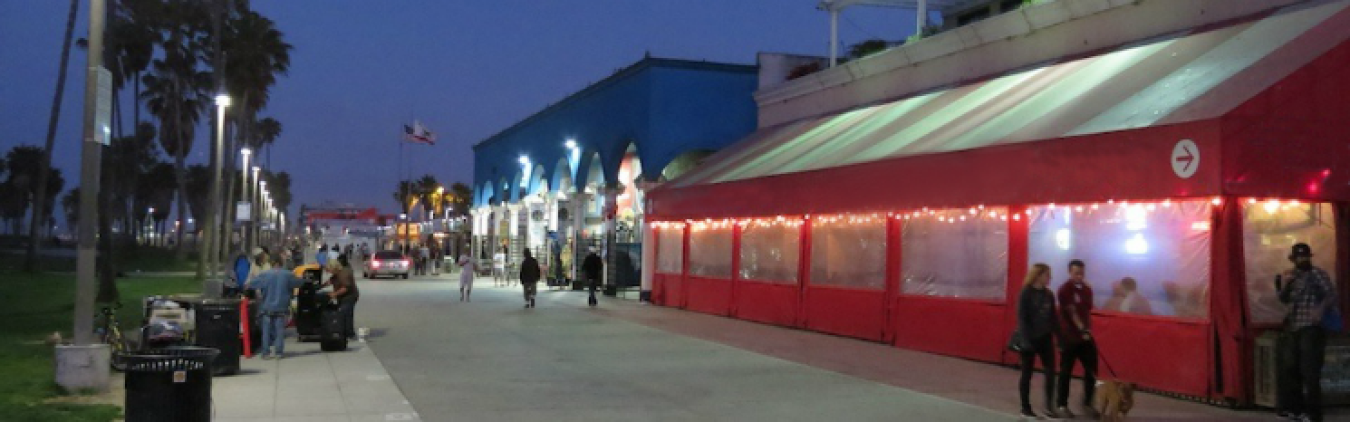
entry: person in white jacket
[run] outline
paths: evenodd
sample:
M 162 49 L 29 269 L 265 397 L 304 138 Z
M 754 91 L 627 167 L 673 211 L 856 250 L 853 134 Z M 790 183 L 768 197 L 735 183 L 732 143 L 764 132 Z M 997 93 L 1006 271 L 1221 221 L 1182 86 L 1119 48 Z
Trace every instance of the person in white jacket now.
M 470 297 L 473 285 L 474 277 L 477 270 L 475 262 L 466 254 L 462 254 L 457 262 L 461 269 L 459 290 L 461 295 L 459 301 L 471 301 Z

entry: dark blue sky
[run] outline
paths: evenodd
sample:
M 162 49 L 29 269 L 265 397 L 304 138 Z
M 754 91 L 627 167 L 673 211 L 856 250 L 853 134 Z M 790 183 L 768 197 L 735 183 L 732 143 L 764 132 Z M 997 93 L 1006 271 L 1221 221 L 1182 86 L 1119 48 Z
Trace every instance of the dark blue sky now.
M 271 167 L 293 174 L 295 205 L 333 200 L 393 209 L 400 127 L 415 117 L 439 135 L 437 146 L 406 145 L 404 168 L 413 175 L 431 173 L 443 182 L 472 182 L 471 145 L 635 61 L 649 51 L 653 56 L 752 64 L 758 51 L 821 55 L 828 52 L 828 14 L 815 8 L 815 0 L 405 0 L 393 2 L 340 0 L 254 0 L 254 7 L 274 20 L 294 47 L 291 71 L 274 87 L 271 105 L 261 113 L 281 120 L 285 129 L 272 152 Z M 0 0 L 0 151 L 18 144 L 40 145 L 44 140 L 68 2 L 61 0 Z M 78 183 L 78 142 L 82 109 L 84 54 L 73 52 L 53 163 L 65 173 L 68 189 Z M 897 41 L 913 31 L 912 11 L 860 7 L 847 11 L 839 26 L 844 46 L 876 36 Z M 189 162 L 205 162 L 208 145 L 204 128 L 199 134 Z M 82 1 L 76 37 L 83 36 L 87 19 L 87 0 Z

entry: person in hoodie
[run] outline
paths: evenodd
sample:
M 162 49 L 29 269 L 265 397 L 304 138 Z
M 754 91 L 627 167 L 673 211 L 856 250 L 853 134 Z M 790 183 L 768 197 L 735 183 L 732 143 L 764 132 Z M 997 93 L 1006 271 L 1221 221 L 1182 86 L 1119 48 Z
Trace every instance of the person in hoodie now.
M 523 251 L 523 258 L 519 276 L 524 293 L 525 303 L 525 308 L 531 308 L 535 307 L 535 297 L 537 293 L 537 284 L 541 277 L 541 269 L 538 262 L 532 255 L 529 249 L 525 248 Z

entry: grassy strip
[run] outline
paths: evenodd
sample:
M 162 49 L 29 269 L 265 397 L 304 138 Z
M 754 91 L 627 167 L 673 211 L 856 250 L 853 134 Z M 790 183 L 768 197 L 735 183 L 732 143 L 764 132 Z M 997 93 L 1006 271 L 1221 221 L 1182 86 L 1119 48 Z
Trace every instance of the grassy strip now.
M 175 252 L 171 249 L 146 246 L 138 246 L 130 248 L 119 249 L 115 255 L 117 262 L 117 270 L 127 275 L 134 276 L 139 272 L 182 272 L 195 271 L 196 267 L 195 254 L 189 254 L 189 258 L 181 261 L 175 259 Z M 38 263 L 44 272 L 76 272 L 76 261 L 71 251 L 64 251 L 71 256 L 41 256 Z M 12 252 L 7 254 L 0 255 L 0 272 L 21 270 L 24 258 L 22 252 Z
M 53 348 L 41 341 L 53 332 L 58 331 L 68 338 L 71 332 L 74 295 L 74 277 L 70 275 L 47 274 L 33 275 L 6 271 L 0 273 L 0 286 L 5 292 L 0 298 L 0 375 L 0 419 L 22 421 L 109 421 L 119 417 L 121 411 L 117 406 L 43 403 L 46 399 L 62 394 L 54 382 Z M 118 279 L 123 307 L 118 315 L 124 330 L 131 330 L 141 319 L 140 299 L 148 295 L 197 292 L 200 284 L 190 278 L 132 278 Z

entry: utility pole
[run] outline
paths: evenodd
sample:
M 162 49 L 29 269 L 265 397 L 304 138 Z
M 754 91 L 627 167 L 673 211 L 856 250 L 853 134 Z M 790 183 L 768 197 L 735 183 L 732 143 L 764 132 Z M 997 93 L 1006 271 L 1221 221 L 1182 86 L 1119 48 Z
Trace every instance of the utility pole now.
M 100 186 L 101 160 L 102 148 L 108 137 L 106 122 L 100 122 L 100 108 L 106 108 L 99 91 L 105 85 L 110 86 L 110 77 L 102 66 L 105 0 L 91 0 L 90 22 L 87 57 L 88 65 L 85 94 L 81 176 L 81 204 L 89 204 L 80 208 L 77 271 L 76 302 L 73 333 L 76 345 L 87 345 L 93 343 L 94 304 L 96 289 L 95 271 L 98 209 L 96 205 Z
M 87 389 L 106 391 L 109 383 L 110 369 L 110 347 L 105 344 L 96 344 L 93 329 L 97 283 L 95 271 L 97 252 L 98 193 L 100 185 L 102 147 L 108 142 L 112 77 L 102 65 L 106 5 L 105 0 L 91 0 L 83 129 L 81 141 L 81 205 L 79 210 L 76 287 L 73 323 L 74 345 L 59 345 L 56 349 L 56 383 L 68 391 Z

